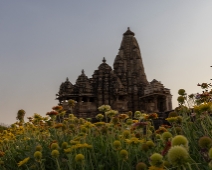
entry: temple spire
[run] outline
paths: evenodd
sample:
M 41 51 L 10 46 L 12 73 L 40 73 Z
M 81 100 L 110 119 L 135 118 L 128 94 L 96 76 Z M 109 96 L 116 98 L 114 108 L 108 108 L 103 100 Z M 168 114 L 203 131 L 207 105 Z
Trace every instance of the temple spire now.
M 81 74 L 84 74 L 84 69 L 82 69 L 81 72 Z
M 133 33 L 130 29 L 130 27 L 128 27 L 127 30 L 123 35 L 125 36 L 126 35 L 130 35 L 134 36 L 135 35 L 134 32 Z
M 136 39 L 134 36 L 135 34 L 131 31 L 129 27 L 128 27 L 127 31 L 123 34 L 123 38 L 121 43 L 118 55 L 115 60 L 114 63 L 114 70 L 117 75 L 119 75 L 119 76 L 122 81 L 126 80 L 130 82 L 131 82 L 131 78 L 133 78 L 134 77 L 137 83 L 135 84 L 147 84 L 148 82 L 145 73 L 141 55 L 140 49 Z
M 106 60 L 104 56 L 102 62 L 105 63 L 106 63 Z

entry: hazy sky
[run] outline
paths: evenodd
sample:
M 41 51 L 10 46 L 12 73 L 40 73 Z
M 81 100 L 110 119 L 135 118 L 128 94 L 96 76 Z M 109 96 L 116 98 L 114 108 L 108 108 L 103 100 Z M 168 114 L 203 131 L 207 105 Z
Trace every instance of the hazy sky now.
M 212 0 L 206 0 L 202 1 L 196 0 L 189 1 L 181 0 L 136 0 L 132 1 L 126 0 L 80 0 L 76 1 L 65 0 L 61 1 L 57 0 L 0 0 L 0 122 L 10 124 L 16 121 L 16 114 L 19 109 L 24 109 L 26 112 L 26 117 L 37 113 L 44 115 L 54 106 L 58 103 L 55 99 L 55 94 L 58 92 L 60 84 L 68 77 L 73 84 L 84 68 L 87 77 L 91 77 L 93 73 L 101 63 L 103 57 L 106 57 L 107 63 L 112 66 L 119 49 L 123 34 L 129 26 L 134 33 L 139 44 L 148 81 L 155 79 L 162 82 L 164 86 L 170 89 L 173 96 L 173 107 L 177 106 L 178 89 L 183 88 L 189 93 L 201 92 L 201 89 L 195 84 L 205 82 L 211 82 L 212 74 L 212 47 Z

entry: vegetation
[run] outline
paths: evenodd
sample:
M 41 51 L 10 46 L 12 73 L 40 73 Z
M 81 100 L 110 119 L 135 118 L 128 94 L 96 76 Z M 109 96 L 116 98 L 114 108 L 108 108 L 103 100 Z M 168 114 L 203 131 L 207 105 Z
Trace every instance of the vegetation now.
M 0 132 L 2 132 L 2 131 L 7 129 L 8 127 L 9 126 L 3 123 L 0 123 Z
M 125 114 L 120 114 L 106 105 L 99 107 L 99 113 L 95 118 L 100 121 L 92 124 L 89 119 L 76 118 L 74 114 L 70 114 L 66 117 L 66 113 L 61 106 L 54 106 L 52 111 L 48 112 L 46 118 L 40 115 L 35 113 L 32 117 L 28 117 L 29 121 L 24 123 L 25 110 L 19 110 L 17 114 L 18 121 L 0 132 L 0 169 L 9 170 L 19 169 L 26 170 L 39 169 L 44 170 L 109 170 L 143 170 L 147 169 L 152 170 L 195 170 L 205 170 L 212 169 L 212 118 L 211 120 L 212 106 L 211 99 L 212 93 L 210 83 L 197 84 L 204 89 L 203 94 L 195 94 L 187 95 L 184 89 L 180 89 L 178 98 L 179 106 L 174 111 L 170 113 L 167 119 L 171 126 L 167 125 L 162 125 L 157 129 L 154 128 L 153 120 L 158 118 L 156 113 L 147 114 L 137 111 L 133 114 L 129 112 Z M 74 107 L 72 103 L 70 101 L 70 107 Z

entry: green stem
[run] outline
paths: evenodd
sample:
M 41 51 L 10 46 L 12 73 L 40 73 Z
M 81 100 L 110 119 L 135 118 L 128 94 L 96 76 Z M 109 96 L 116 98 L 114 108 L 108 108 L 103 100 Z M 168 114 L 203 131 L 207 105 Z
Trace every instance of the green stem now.
M 172 124 L 174 131 L 175 135 L 177 135 L 177 134 L 174 123 Z
M 60 167 L 59 163 L 57 158 L 56 157 L 56 162 L 58 170 L 61 170 Z
M 207 129 L 202 121 L 201 120 L 201 125 L 203 128 L 204 132 L 207 137 L 208 134 Z
M 45 168 L 43 168 L 43 165 L 41 161 L 39 162 L 40 164 L 41 170 L 45 170 Z
M 183 164 L 182 166 L 183 170 L 186 170 L 185 166 Z
M 25 165 L 27 169 L 28 170 L 29 170 L 28 166 L 26 165 Z
M 192 170 L 191 165 L 188 163 L 187 163 L 189 170 Z
M 118 164 L 118 170 L 120 169 L 120 165 L 119 154 L 117 150 L 116 152 Z
M 85 169 L 83 163 L 81 166 L 82 169 L 80 170 L 84 170 Z
M 90 165 L 92 168 L 92 170 L 94 170 L 94 169 L 91 156 L 90 152 L 87 154 L 89 155 Z
M 136 152 L 136 149 L 134 147 L 133 151 L 134 149 L 135 158 L 136 156 L 136 160 L 138 163 L 138 156 Z
M 121 166 L 121 170 L 123 169 L 123 167 L 124 161 L 122 159 Z

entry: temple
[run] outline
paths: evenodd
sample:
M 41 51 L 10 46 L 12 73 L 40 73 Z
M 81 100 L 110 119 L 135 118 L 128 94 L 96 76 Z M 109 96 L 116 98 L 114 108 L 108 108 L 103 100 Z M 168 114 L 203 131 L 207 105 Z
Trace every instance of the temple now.
M 143 111 L 147 113 L 158 112 L 164 112 L 172 110 L 172 96 L 169 89 L 165 88 L 162 83 L 154 79 L 150 82 L 148 82 L 146 76 L 142 60 L 141 52 L 134 33 L 129 29 L 123 34 L 123 38 L 117 55 L 114 61 L 113 68 L 106 63 L 106 59 L 103 58 L 102 62 L 92 76 L 92 78 L 88 78 L 85 74 L 84 69 L 78 77 L 75 84 L 71 83 L 68 78 L 60 86 L 58 94 L 56 94 L 57 98 L 56 98 L 63 107 L 68 110 L 68 100 L 73 99 L 71 100 L 77 101 L 73 111 L 75 116 L 85 118 L 91 118 L 98 114 L 98 107 L 102 105 L 109 105 L 113 108 L 111 109 L 118 110 L 120 114 L 129 111 L 135 112 L 136 111 Z

